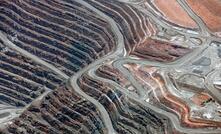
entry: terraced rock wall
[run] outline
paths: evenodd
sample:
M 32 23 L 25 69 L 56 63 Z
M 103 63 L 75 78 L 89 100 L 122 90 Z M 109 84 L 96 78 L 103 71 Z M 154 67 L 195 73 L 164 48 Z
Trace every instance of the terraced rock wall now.
M 1 132 L 6 134 L 9 133 L 17 134 L 28 133 L 28 134 L 33 133 L 57 134 L 63 133 L 68 134 L 85 134 L 94 133 L 98 134 L 101 133 L 105 133 L 105 128 L 101 119 L 99 113 L 96 108 L 93 104 L 85 100 L 77 94 L 71 89 L 66 88 L 65 86 L 62 86 L 56 90 L 50 93 L 40 102 L 31 105 L 19 118 L 15 119 L 14 123 L 7 128 Z
M 7 40 L 0 40 L 0 107 L 5 106 L 9 106 L 15 109 L 22 109 L 21 113 L 11 119 L 7 119 L 4 128 L 0 128 L 0 133 L 9 134 L 30 134 L 34 133 L 51 134 L 144 134 L 177 134 L 179 130 L 184 131 L 183 124 L 189 127 L 188 108 L 182 101 L 169 94 L 160 77 L 154 76 L 154 72 L 158 72 L 156 68 L 144 68 L 148 70 L 139 70 L 140 67 L 150 63 L 148 60 L 157 61 L 157 65 L 161 66 L 161 63 L 171 61 L 179 58 L 186 54 L 190 50 L 181 46 L 150 39 L 150 36 L 155 35 L 158 29 L 152 24 L 148 16 L 130 4 L 114 0 L 0 0 L 0 39 L 2 39 L 3 34 Z M 169 108 L 175 108 L 175 114 L 171 114 Z M 25 53 L 21 53 L 16 47 L 20 48 Z M 58 75 L 57 71 L 61 72 L 62 76 Z M 201 128 L 197 121 L 196 126 Z M 146 82 L 141 78 L 147 78 Z M 142 77 L 138 75 L 142 72 Z M 142 84 L 138 83 L 143 80 Z M 149 85 L 144 88 L 145 84 Z M 164 108 L 169 105 L 168 109 Z M 124 45 L 122 49 L 120 45 Z
M 153 34 L 154 28 L 155 27 L 152 27 L 148 19 L 143 13 L 139 11 L 131 5 L 123 3 L 118 1 L 112 0 L 107 1 L 105 0 L 95 0 L 97 1 L 89 0 L 85 0 L 85 2 L 87 2 L 101 11 L 113 19 L 117 24 L 120 30 L 124 37 L 125 41 L 125 47 L 129 53 L 130 52 L 133 51 L 134 47 L 139 44 L 152 34 Z
M 107 22 L 95 13 L 76 2 L 67 0 L 62 1 L 52 0 L 39 1 L 21 0 L 0 0 L 0 30 L 6 33 L 10 37 L 12 42 L 21 48 L 37 56 L 47 62 L 55 66 L 70 76 L 72 75 L 83 67 L 94 61 L 94 60 L 103 56 L 107 53 L 114 49 L 115 43 L 114 36 Z
M 60 84 L 64 83 L 64 79 L 58 76 L 50 70 L 41 65 L 34 62 L 29 58 L 23 56 L 22 54 L 15 51 L 11 49 L 6 46 L 1 42 L 0 45 L 0 102 L 1 104 L 13 106 L 18 107 L 23 107 L 29 104 L 34 100 L 45 92 L 58 88 Z

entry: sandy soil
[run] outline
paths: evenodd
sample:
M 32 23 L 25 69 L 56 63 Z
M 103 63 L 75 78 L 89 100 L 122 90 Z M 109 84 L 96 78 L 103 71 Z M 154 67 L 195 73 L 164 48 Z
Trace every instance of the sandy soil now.
M 221 1 L 219 0 L 187 0 L 187 1 L 189 5 L 194 11 L 196 13 L 202 18 L 208 27 L 212 32 L 220 32 L 221 30 Z
M 154 3 L 157 8 L 161 11 L 162 14 L 163 12 L 165 19 L 166 19 L 171 22 L 184 27 L 193 28 L 197 27 L 197 25 L 192 19 L 184 10 L 178 3 L 176 0 L 154 0 Z

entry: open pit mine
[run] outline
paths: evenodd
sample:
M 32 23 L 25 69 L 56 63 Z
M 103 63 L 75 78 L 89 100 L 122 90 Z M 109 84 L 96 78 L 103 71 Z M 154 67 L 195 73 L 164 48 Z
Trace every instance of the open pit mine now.
M 0 0 L 0 134 L 221 134 L 221 0 L 216 0 Z

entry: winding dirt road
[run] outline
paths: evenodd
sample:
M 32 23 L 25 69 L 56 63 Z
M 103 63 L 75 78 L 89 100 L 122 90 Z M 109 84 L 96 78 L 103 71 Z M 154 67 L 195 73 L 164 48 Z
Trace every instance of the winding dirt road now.
M 103 121 L 106 128 L 107 133 L 111 134 L 115 134 L 116 132 L 113 127 L 111 120 L 107 111 L 102 104 L 92 97 L 86 94 L 78 85 L 78 81 L 81 76 L 86 73 L 93 78 L 110 84 L 115 87 L 132 100 L 133 100 L 151 109 L 158 114 L 164 115 L 170 119 L 174 128 L 179 131 L 184 133 L 193 134 L 208 134 L 215 133 L 219 134 L 221 131 L 220 129 L 214 130 L 193 129 L 189 128 L 182 127 L 178 118 L 173 114 L 169 112 L 163 110 L 152 105 L 145 101 L 147 99 L 145 91 L 143 88 L 123 65 L 127 63 L 133 63 L 141 65 L 148 65 L 157 67 L 165 74 L 171 70 L 171 67 L 175 69 L 180 67 L 184 65 L 185 63 L 190 62 L 201 56 L 201 53 L 208 48 L 210 43 L 214 41 L 221 42 L 221 39 L 215 37 L 211 35 L 208 29 L 202 21 L 188 6 L 185 1 L 181 0 L 177 0 L 180 4 L 186 11 L 197 23 L 201 31 L 197 34 L 190 33 L 186 30 L 172 27 L 164 22 L 162 22 L 160 17 L 156 15 L 153 11 L 147 10 L 138 5 L 144 1 L 136 3 L 130 3 L 144 13 L 154 21 L 162 27 L 175 31 L 187 37 L 193 37 L 197 38 L 202 39 L 202 45 L 198 47 L 191 52 L 185 55 L 179 59 L 175 61 L 168 63 L 164 63 L 156 62 L 145 60 L 139 60 L 133 59 L 125 54 L 124 38 L 118 27 L 116 22 L 111 18 L 99 10 L 92 6 L 86 2 L 81 0 L 75 0 L 79 3 L 90 9 L 95 12 L 103 18 L 107 20 L 115 36 L 116 40 L 116 45 L 115 49 L 103 57 L 95 61 L 76 73 L 70 78 L 65 74 L 61 71 L 52 65 L 44 61 L 24 50 L 20 48 L 8 40 L 6 36 L 2 33 L 0 33 L 0 38 L 8 47 L 13 49 L 19 52 L 25 56 L 30 58 L 36 62 L 43 65 L 63 78 L 69 79 L 67 86 L 72 89 L 85 99 L 86 99 L 95 105 L 99 111 L 101 115 Z M 100 66 L 109 62 L 112 61 L 115 68 L 119 69 L 138 91 L 138 96 L 130 93 L 125 89 L 114 82 L 104 78 L 97 76 L 95 72 Z M 208 79 L 206 84 L 212 93 L 219 99 L 220 93 L 218 94 L 211 86 L 213 74 L 212 72 L 207 78 Z M 44 94 L 40 99 L 47 94 Z

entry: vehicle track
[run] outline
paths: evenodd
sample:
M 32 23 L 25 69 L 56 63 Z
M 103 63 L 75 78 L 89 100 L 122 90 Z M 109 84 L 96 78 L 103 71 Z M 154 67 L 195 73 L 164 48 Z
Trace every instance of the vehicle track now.
M 17 51 L 25 56 L 30 58 L 36 62 L 42 65 L 43 65 L 51 70 L 63 78 L 68 79 L 69 77 L 64 73 L 52 65 L 42 60 L 38 57 L 30 53 L 23 49 L 22 49 L 14 44 L 1 32 L 0 33 L 0 38 L 4 43 L 6 45 L 10 48 Z
M 91 76 L 91 77 L 105 82 L 110 83 L 116 87 L 117 89 L 121 91 L 132 99 L 136 100 L 134 101 L 139 101 L 139 103 L 144 104 L 149 108 L 150 108 L 161 114 L 165 115 L 171 119 L 173 123 L 173 125 L 178 131 L 186 133 L 186 132 L 194 134 L 199 133 L 199 134 L 210 133 L 220 133 L 220 130 L 216 130 L 206 131 L 199 129 L 194 129 L 184 128 L 179 125 L 179 121 L 176 116 L 172 114 L 155 107 L 149 104 L 144 101 L 145 99 L 144 89 L 142 89 L 142 88 L 133 77 L 122 65 L 126 63 L 134 63 L 144 65 L 159 66 L 160 68 L 163 67 L 163 68 L 170 67 L 177 68 L 182 65 L 199 56 L 208 46 L 212 41 L 212 38 L 211 40 L 209 36 L 208 39 L 203 42 L 203 44 L 192 52 L 173 62 L 164 64 L 158 62 L 144 61 L 134 60 L 127 57 L 122 58 L 122 60 L 119 56 L 117 60 L 117 56 L 114 58 L 105 56 L 105 58 L 97 61 L 90 66 L 87 67 L 81 74 L 88 71 L 89 76 Z M 132 82 L 133 86 L 134 86 L 138 89 L 138 93 L 141 95 L 139 97 L 130 94 L 126 89 L 122 90 L 123 88 L 111 81 L 100 77 L 95 74 L 96 69 L 99 68 L 101 62 L 106 60 L 108 58 L 113 60 L 113 65 L 114 67 L 119 69 L 125 76 L 131 76 L 127 79 Z M 75 78 L 75 85 L 77 85 L 77 78 Z M 192 36 L 192 33 L 188 35 Z
M 201 35 L 206 36 L 210 36 L 212 35 L 210 31 L 207 27 L 206 25 L 201 18 L 194 13 L 194 12 L 189 6 L 185 0 L 178 0 L 178 2 L 183 9 L 190 15 L 188 16 L 191 16 L 193 20 L 197 23 L 200 29 Z
M 77 1 L 86 7 L 94 11 L 101 16 L 106 19 L 109 23 L 113 31 L 113 32 L 116 36 L 116 42 L 117 44 L 115 50 L 114 50 L 106 55 L 104 57 L 97 60 L 92 63 L 78 72 L 70 78 L 70 83 L 74 90 L 85 98 L 87 99 L 94 104 L 98 108 L 100 112 L 105 125 L 107 127 L 107 131 L 109 134 L 113 134 L 116 133 L 112 125 L 111 119 L 110 118 L 106 110 L 99 102 L 82 91 L 77 82 L 80 77 L 81 77 L 83 73 L 97 65 L 101 64 L 108 60 L 116 58 L 120 56 L 122 56 L 124 48 L 124 41 L 123 36 L 119 30 L 114 20 L 89 4 L 88 3 L 81 0 L 77 0 Z
M 98 80 L 101 81 L 108 83 L 114 86 L 117 90 L 121 91 L 121 92 L 132 100 L 139 103 L 140 104 L 144 105 L 144 106 L 149 108 L 153 110 L 158 114 L 163 115 L 164 115 L 169 118 L 172 122 L 172 124 L 176 130 L 180 131 L 179 132 L 191 134 L 219 134 L 220 132 L 220 130 L 210 130 L 204 131 L 206 130 L 197 129 L 185 128 L 180 125 L 180 122 L 178 118 L 173 114 L 169 112 L 163 110 L 159 108 L 152 105 L 145 101 L 145 99 L 140 97 L 141 96 L 135 96 L 135 95 L 130 93 L 128 90 L 123 87 L 122 87 L 115 82 L 112 81 L 108 79 L 99 76 L 94 72 L 102 65 L 97 65 L 97 66 L 91 69 L 87 72 L 89 76 Z M 128 74 L 126 75 L 130 75 L 132 74 Z M 140 89 L 143 90 L 145 89 Z
M 175 129 L 179 130 L 181 132 L 193 134 L 198 134 L 196 133 L 203 134 L 220 133 L 220 130 L 207 130 L 207 131 L 199 129 L 194 129 L 184 128 L 180 126 L 180 122 L 178 118 L 174 115 L 168 112 L 154 106 L 144 101 L 145 99 L 145 95 L 144 90 L 130 73 L 123 66 L 123 64 L 128 63 L 134 63 L 142 65 L 147 65 L 156 66 L 164 69 L 170 67 L 177 68 L 190 61 L 200 56 L 200 55 L 208 46 L 211 42 L 215 40 L 217 41 L 221 41 L 221 39 L 216 39 L 208 34 L 208 30 L 205 30 L 205 25 L 200 25 L 202 31 L 202 35 L 197 35 L 188 33 L 185 31 L 183 32 L 175 30 L 176 31 L 187 36 L 204 38 L 206 35 L 206 39 L 200 47 L 192 51 L 192 52 L 173 62 L 162 64 L 164 63 L 155 62 L 144 60 L 145 61 L 132 59 L 130 57 L 126 57 L 125 52 L 124 39 L 115 21 L 111 18 L 99 10 L 92 6 L 86 2 L 81 0 L 75 0 L 79 3 L 90 9 L 108 21 L 111 27 L 116 39 L 116 48 L 101 58 L 96 60 L 72 76 L 69 80 L 67 84 L 69 88 L 71 88 L 83 97 L 94 104 L 98 109 L 101 115 L 105 125 L 107 129 L 107 133 L 112 134 L 116 133 L 112 125 L 111 120 L 107 111 L 99 102 L 92 97 L 88 95 L 79 87 L 78 82 L 79 78 L 85 73 L 87 73 L 93 78 L 109 83 L 115 87 L 131 99 L 155 111 L 156 113 L 167 116 L 171 120 L 173 125 Z M 128 80 L 137 88 L 139 96 L 136 96 L 130 93 L 125 89 L 114 82 L 104 78 L 97 76 L 95 72 L 100 66 L 108 62 L 109 61 L 113 61 L 113 66 L 121 71 L 125 76 L 129 76 Z M 0 32 L 0 39 L 9 47 L 32 59 L 36 62 L 43 65 L 51 70 L 63 78 L 68 79 L 69 77 L 64 73 L 52 65 L 42 60 L 17 46 L 7 39 L 7 38 L 4 34 Z M 157 24 L 160 24 L 169 29 L 171 28 L 162 23 L 156 16 L 148 12 L 148 14 L 152 19 L 156 21 Z M 193 14 L 185 5 L 183 5 L 189 14 Z M 143 10 L 139 7 L 142 12 L 147 13 L 147 11 Z M 207 80 L 211 83 L 210 78 L 212 75 Z M 183 4 L 184 3 L 180 0 L 179 1 Z M 166 73 L 169 70 L 165 70 Z M 139 6 L 134 6 L 137 8 Z

